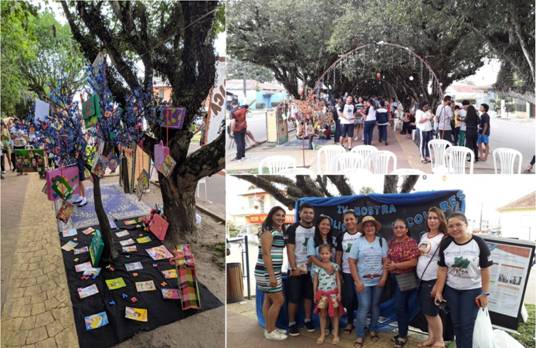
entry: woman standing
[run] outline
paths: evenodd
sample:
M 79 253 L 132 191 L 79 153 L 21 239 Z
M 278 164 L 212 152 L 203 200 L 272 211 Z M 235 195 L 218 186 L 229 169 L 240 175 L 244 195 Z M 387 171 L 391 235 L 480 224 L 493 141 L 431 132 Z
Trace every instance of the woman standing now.
M 354 343 L 354 348 L 362 348 L 364 341 L 366 320 L 368 312 L 371 312 L 371 321 L 369 327 L 371 341 L 376 342 L 379 338 L 377 331 L 379 312 L 379 302 L 381 297 L 382 289 L 385 284 L 388 273 L 384 266 L 387 261 L 387 242 L 377 234 L 381 228 L 381 224 L 372 216 L 365 216 L 357 228 L 363 232 L 362 236 L 354 242 L 349 259 L 350 270 L 355 284 L 359 306 L 357 313 L 356 339 Z
M 362 97 L 357 98 L 356 109 L 356 128 L 354 140 L 357 141 L 360 139 L 360 136 L 363 137 L 363 117 L 361 111 L 363 110 L 364 106 L 364 101 Z
M 433 131 L 432 123 L 431 122 L 434 116 L 429 113 L 430 108 L 428 102 L 423 102 L 420 108 L 416 112 L 415 116 L 415 120 L 416 126 L 419 131 L 420 137 L 419 146 L 419 150 L 421 157 L 421 163 L 430 163 L 430 155 L 428 147 L 428 142 L 432 139 Z
M 426 232 L 421 236 L 418 247 L 420 252 L 420 256 L 417 263 L 417 276 L 420 280 L 420 285 L 418 291 L 418 298 L 421 309 L 427 321 L 429 335 L 428 339 L 417 346 L 421 348 L 428 347 L 439 348 L 444 347 L 443 336 L 443 324 L 437 307 L 434 303 L 434 299 L 436 291 L 436 285 L 439 256 L 439 246 L 447 231 L 445 215 L 442 210 L 437 207 L 431 207 L 428 211 L 426 226 Z
M 259 237 L 260 242 L 258 258 L 255 269 L 255 276 L 258 289 L 264 293 L 263 312 L 263 316 L 265 320 L 265 328 L 264 335 L 267 340 L 283 340 L 288 337 L 283 331 L 276 328 L 276 323 L 281 307 L 284 302 L 282 283 L 281 269 L 283 261 L 284 239 L 283 225 L 285 220 L 285 212 L 282 207 L 277 206 L 272 208 L 262 225 Z
M 365 121 L 364 124 L 364 145 L 372 145 L 372 140 L 374 127 L 376 123 L 376 111 L 374 106 L 375 104 L 373 99 L 369 99 L 365 104 L 366 108 L 364 113 L 362 113 Z
M 454 213 L 448 218 L 447 227 L 449 236 L 440 243 L 439 254 L 437 288 L 435 299 L 437 305 L 446 302 L 443 298 L 443 290 L 453 324 L 457 348 L 471 348 L 475 323 L 479 308 L 487 307 L 489 293 L 490 279 L 490 266 L 493 264 L 490 257 L 490 252 L 484 240 L 477 236 L 472 235 L 468 230 L 468 221 L 463 213 Z
M 361 235 L 357 228 L 357 218 L 353 210 L 346 210 L 343 215 L 343 220 L 346 231 L 339 238 L 338 245 L 340 246 L 341 252 L 337 254 L 337 262 L 342 270 L 342 301 L 346 311 L 347 324 L 344 330 L 345 334 L 350 334 L 354 327 L 354 313 L 358 305 L 356 296 L 355 287 L 349 263 L 348 262 L 354 243 Z
M 415 269 L 419 252 L 416 241 L 409 236 L 406 222 L 402 219 L 396 219 L 393 225 L 393 230 L 394 238 L 389 242 L 388 257 L 388 261 L 385 266 L 386 270 L 392 275 L 393 282 L 396 286 L 395 297 L 395 303 L 398 326 L 398 334 L 394 338 L 395 343 L 394 348 L 401 348 L 405 346 L 408 341 L 407 336 L 411 313 L 411 309 L 409 305 L 410 296 L 414 295 L 417 285 L 417 280 L 415 274 Z

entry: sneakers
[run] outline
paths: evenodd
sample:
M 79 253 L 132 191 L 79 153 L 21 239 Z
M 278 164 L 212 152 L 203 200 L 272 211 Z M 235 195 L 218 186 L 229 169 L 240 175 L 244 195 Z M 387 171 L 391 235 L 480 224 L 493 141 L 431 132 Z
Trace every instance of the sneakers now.
M 84 207 L 88 203 L 86 198 L 84 197 L 83 197 L 78 201 L 73 203 L 79 207 Z
M 315 328 L 313 322 L 310 320 L 304 323 L 304 324 L 308 332 L 314 332 L 315 330 Z
M 288 334 L 291 336 L 296 337 L 294 336 L 299 336 L 300 334 L 296 324 L 295 324 L 288 326 Z
M 269 340 L 280 341 L 287 339 L 287 335 L 283 334 L 279 331 L 277 329 L 270 332 L 269 332 L 266 330 L 264 330 L 264 333 L 265 339 Z

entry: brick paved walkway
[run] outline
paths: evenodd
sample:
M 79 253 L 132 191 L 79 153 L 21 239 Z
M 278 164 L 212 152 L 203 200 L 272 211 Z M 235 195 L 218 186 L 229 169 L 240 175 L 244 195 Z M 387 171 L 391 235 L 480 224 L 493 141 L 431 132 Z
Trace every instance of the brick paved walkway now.
M 18 238 L 11 262 L 11 273 L 7 286 L 7 294 L 3 308 L 1 324 L 2 332 L 2 347 L 33 347 L 37 348 L 54 347 L 78 347 L 78 343 L 68 291 L 66 278 L 54 213 L 52 205 L 41 191 L 44 181 L 40 180 L 36 174 L 29 174 L 27 186 L 22 207 L 20 211 L 21 216 L 18 228 Z M 9 201 L 3 202 L 2 206 L 9 206 Z M 16 179 L 8 177 L 5 181 Z

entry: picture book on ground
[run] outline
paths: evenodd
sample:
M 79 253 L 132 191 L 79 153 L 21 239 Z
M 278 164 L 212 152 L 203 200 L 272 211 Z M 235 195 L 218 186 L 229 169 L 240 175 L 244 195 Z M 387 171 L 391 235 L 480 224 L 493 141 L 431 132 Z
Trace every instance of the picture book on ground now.
M 154 283 L 151 279 L 150 281 L 137 282 L 135 283 L 137 291 L 139 292 L 152 291 L 156 290 L 156 288 Z
M 127 246 L 124 246 L 122 249 L 122 251 L 128 253 L 137 252 L 137 246 L 135 245 L 131 245 Z
M 162 288 L 161 290 L 163 298 L 166 299 L 175 300 L 179 300 L 180 298 L 179 291 L 178 289 Z
M 91 262 L 89 261 L 83 263 L 75 265 L 75 271 L 78 272 L 82 272 L 93 268 Z
M 143 269 L 141 262 L 133 262 L 131 263 L 126 263 L 125 266 L 127 271 L 133 271 Z
M 157 260 L 168 259 L 173 257 L 173 254 L 163 245 L 155 247 L 147 249 L 146 248 L 146 252 L 150 255 L 153 260 Z
M 74 250 L 75 246 L 79 245 L 78 244 L 78 243 L 73 241 L 69 241 L 60 248 L 66 251 L 70 251 Z
M 126 286 L 124 279 L 121 277 L 117 278 L 109 279 L 105 280 L 105 281 L 109 289 L 112 290 L 118 289 Z
M 84 317 L 85 325 L 87 331 L 92 330 L 106 325 L 109 323 L 108 318 L 106 312 L 102 312 L 92 315 Z
M 128 307 L 129 306 L 125 307 L 125 318 L 126 318 L 138 321 L 147 322 L 148 319 L 147 310 L 148 309 Z
M 78 288 L 78 293 L 80 298 L 83 299 L 85 298 L 93 295 L 99 293 L 99 291 L 96 284 L 92 284 L 92 285 L 82 288 Z

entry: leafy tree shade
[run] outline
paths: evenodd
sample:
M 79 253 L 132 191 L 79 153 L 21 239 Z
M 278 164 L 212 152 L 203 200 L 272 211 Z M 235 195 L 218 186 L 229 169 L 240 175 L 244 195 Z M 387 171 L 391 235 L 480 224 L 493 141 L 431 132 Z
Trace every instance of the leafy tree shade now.
M 19 111 L 18 106 L 25 103 L 25 99 L 35 95 L 41 99 L 48 101 L 50 92 L 61 84 L 64 95 L 71 95 L 82 86 L 84 58 L 79 49 L 78 45 L 72 38 L 69 26 L 59 24 L 50 12 L 39 13 L 28 2 L 2 2 L 1 6 L 2 10 L 2 112 L 11 114 Z
M 141 90 L 151 93 L 153 76 L 157 74 L 165 78 L 172 86 L 172 105 L 186 107 L 187 113 L 183 129 L 169 129 L 169 138 L 165 128 L 154 122 L 148 125 L 150 129 L 144 137 L 143 148 L 152 158 L 154 154 L 154 145 L 161 140 L 167 142 L 172 156 L 177 164 L 169 178 L 158 173 L 164 205 L 164 211 L 170 223 L 166 243 L 173 244 L 184 239 L 195 230 L 195 189 L 199 179 L 217 172 L 224 167 L 224 133 L 209 144 L 188 155 L 188 149 L 193 135 L 190 126 L 214 83 L 215 69 L 215 54 L 213 44 L 216 31 L 223 26 L 217 20 L 222 18 L 217 2 L 187 2 L 163 1 L 147 6 L 145 2 L 82 2 L 62 1 L 62 6 L 74 37 L 80 44 L 86 58 L 92 62 L 100 51 L 104 51 L 110 56 L 113 66 L 108 75 L 108 85 L 116 101 L 124 105 L 129 91 Z M 137 69 L 138 62 L 143 63 L 143 77 Z
M 294 178 L 284 176 L 270 175 L 238 175 L 237 178 L 247 181 L 270 194 L 277 200 L 290 209 L 293 209 L 296 201 L 300 198 L 308 196 L 327 197 L 331 197 L 343 195 L 352 195 L 356 194 L 345 176 L 339 175 L 332 175 L 311 177 L 311 176 L 298 175 Z M 384 188 L 383 193 L 410 193 L 420 177 L 416 175 L 399 177 L 395 175 L 388 175 L 384 177 Z M 364 193 L 372 193 L 371 189 Z
M 234 59 L 230 59 L 226 66 L 226 79 L 252 79 L 261 82 L 271 82 L 274 78 L 273 73 L 268 69 L 258 65 L 251 63 L 241 61 Z

